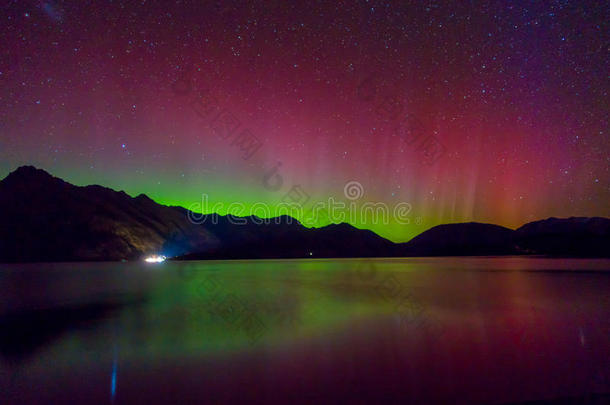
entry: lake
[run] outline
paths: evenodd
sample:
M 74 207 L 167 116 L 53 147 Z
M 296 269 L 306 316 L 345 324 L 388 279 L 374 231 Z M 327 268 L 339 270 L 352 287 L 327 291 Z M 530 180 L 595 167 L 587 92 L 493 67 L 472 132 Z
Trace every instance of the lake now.
M 462 404 L 541 403 L 610 403 L 610 259 L 556 259 L 525 257 L 342 259 L 170 262 L 158 263 L 81 263 L 0 265 L 0 404 L 85 403 L 89 404 L 294 403 L 437 403 Z

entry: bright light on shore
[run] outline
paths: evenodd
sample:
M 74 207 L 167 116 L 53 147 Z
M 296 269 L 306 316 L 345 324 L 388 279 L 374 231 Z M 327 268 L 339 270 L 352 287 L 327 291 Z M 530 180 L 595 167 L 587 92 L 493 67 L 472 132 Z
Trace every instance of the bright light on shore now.
M 162 262 L 166 260 L 166 256 L 160 255 L 151 255 L 153 256 L 146 257 L 145 260 L 148 263 L 158 263 Z

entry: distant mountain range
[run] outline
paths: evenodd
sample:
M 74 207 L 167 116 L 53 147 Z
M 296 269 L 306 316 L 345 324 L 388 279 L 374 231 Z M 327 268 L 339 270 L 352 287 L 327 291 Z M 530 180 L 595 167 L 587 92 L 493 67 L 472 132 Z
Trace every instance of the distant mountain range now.
M 515 230 L 491 224 L 475 223 L 446 224 L 433 227 L 406 243 L 396 244 L 368 230 L 360 230 L 346 223 L 334 224 L 319 228 L 306 228 L 293 218 L 285 216 L 264 222 L 255 217 L 240 218 L 241 225 L 225 216 L 210 213 L 200 225 L 190 222 L 186 208 L 159 205 L 143 194 L 133 198 L 125 193 L 95 185 L 83 187 L 75 186 L 32 166 L 22 166 L 0 181 L 0 262 L 135 260 L 154 253 L 185 259 L 233 259 L 328 257 L 377 257 L 535 254 L 566 256 L 610 257 L 610 219 L 597 217 L 587 218 L 548 219 L 529 223 Z

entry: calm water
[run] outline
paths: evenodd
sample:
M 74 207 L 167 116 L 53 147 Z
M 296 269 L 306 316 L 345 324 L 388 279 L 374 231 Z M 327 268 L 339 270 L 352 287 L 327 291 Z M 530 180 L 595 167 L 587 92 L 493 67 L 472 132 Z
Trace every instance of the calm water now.
M 166 263 L 147 265 L 139 263 L 0 265 L 0 403 L 175 404 L 208 403 L 411 403 L 489 404 L 577 398 L 572 403 L 583 403 L 594 394 L 600 404 L 599 394 L 610 394 L 610 260 L 586 260 L 500 257 L 496 258 L 454 258 L 343 260 L 288 260 Z

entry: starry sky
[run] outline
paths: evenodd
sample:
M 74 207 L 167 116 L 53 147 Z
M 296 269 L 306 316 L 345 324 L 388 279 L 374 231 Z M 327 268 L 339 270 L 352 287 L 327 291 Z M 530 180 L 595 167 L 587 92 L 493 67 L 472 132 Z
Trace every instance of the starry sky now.
M 135 195 L 144 193 L 161 203 L 216 211 L 247 215 L 260 203 L 275 206 L 296 195 L 304 208 L 329 198 L 348 203 L 408 204 L 408 221 L 357 219 L 347 221 L 396 241 L 404 241 L 437 224 L 475 220 L 513 227 L 551 216 L 610 216 L 610 189 L 608 125 L 608 10 L 603 1 L 306 1 L 21 1 L 4 3 L 0 31 L 0 177 L 23 164 L 33 164 L 77 185 L 99 184 Z M 359 184 L 359 199 L 346 199 L 345 184 Z M 247 212 L 234 212 L 229 203 L 243 203 Z M 314 226 L 329 223 L 325 218 L 315 218 Z

